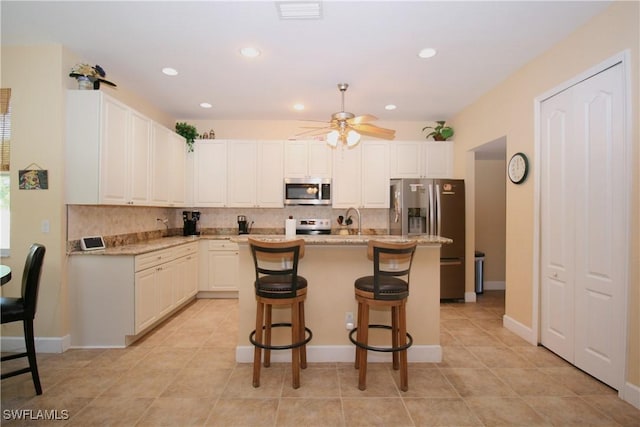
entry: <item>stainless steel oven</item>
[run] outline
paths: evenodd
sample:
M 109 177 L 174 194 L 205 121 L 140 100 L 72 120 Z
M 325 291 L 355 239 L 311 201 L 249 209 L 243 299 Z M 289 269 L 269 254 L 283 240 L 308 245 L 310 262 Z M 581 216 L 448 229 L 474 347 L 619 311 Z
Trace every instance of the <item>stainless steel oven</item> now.
M 284 205 L 331 205 L 331 180 L 328 178 L 285 178 L 284 183 Z

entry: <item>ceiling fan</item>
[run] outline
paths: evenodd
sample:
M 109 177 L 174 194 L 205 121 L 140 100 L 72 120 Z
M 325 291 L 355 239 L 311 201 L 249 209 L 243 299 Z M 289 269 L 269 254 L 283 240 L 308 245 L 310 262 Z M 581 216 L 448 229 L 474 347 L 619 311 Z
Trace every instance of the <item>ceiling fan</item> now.
M 352 113 L 344 111 L 344 99 L 345 93 L 349 85 L 346 83 L 339 83 L 337 86 L 341 93 L 342 99 L 342 108 L 340 112 L 332 114 L 331 119 L 326 126 L 318 127 L 313 127 L 309 130 L 298 134 L 295 136 L 306 135 L 319 135 L 329 130 L 326 136 L 327 143 L 333 147 L 337 146 L 338 140 L 350 147 L 356 145 L 360 140 L 360 136 L 363 135 L 386 139 L 393 139 L 395 136 L 395 130 L 387 129 L 369 123 L 378 119 L 375 116 L 368 114 L 356 116 Z

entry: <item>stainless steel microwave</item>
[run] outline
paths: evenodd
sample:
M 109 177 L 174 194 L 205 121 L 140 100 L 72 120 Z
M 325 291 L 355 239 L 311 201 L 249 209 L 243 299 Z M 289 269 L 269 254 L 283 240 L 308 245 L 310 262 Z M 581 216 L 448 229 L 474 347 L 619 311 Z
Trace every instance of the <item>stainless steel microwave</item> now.
M 284 183 L 284 205 L 331 205 L 331 180 L 328 178 L 285 178 Z

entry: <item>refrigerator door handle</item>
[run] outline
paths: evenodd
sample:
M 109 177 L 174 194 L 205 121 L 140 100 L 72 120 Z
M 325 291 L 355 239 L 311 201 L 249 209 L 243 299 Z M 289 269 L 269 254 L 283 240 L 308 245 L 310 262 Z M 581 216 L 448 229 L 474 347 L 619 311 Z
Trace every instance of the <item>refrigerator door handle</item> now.
M 441 215 L 441 203 L 440 188 L 439 184 L 436 184 L 436 189 L 435 193 L 436 197 L 436 203 L 437 213 L 436 217 L 437 229 L 437 236 L 441 235 L 441 224 L 442 220 Z
M 428 234 L 433 235 L 435 231 L 435 224 L 434 213 L 435 215 L 434 206 L 433 184 L 429 184 L 429 204 L 428 208 L 429 212 L 429 228 L 427 231 Z
M 394 190 L 394 223 L 398 223 L 400 219 L 401 211 L 400 192 L 396 190 Z

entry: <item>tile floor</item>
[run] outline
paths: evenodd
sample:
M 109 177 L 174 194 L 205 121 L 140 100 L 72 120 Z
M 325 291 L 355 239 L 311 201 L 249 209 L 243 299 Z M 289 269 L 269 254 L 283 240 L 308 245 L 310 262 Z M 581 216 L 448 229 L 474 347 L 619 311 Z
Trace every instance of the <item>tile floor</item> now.
M 263 370 L 259 390 L 251 386 L 252 365 L 234 363 L 234 350 L 237 327 L 237 302 L 232 300 L 198 300 L 167 321 L 141 341 L 126 349 L 71 350 L 61 354 L 39 354 L 39 363 L 44 394 L 36 397 L 29 375 L 2 380 L 2 425 L 137 426 L 404 426 L 640 426 L 640 411 L 618 398 L 616 392 L 573 367 L 543 348 L 531 346 L 500 326 L 504 303 L 503 291 L 486 291 L 476 304 L 446 303 L 441 305 L 443 362 L 438 364 L 410 364 L 409 392 L 400 392 L 397 386 L 398 376 L 387 364 L 370 365 L 367 391 L 357 390 L 357 372 L 351 364 L 312 364 L 302 372 L 301 387 L 294 391 L 290 386 L 290 368 L 288 364 L 275 364 Z M 9 420 L 14 409 L 26 409 L 21 414 L 34 418 L 55 417 L 59 420 Z

